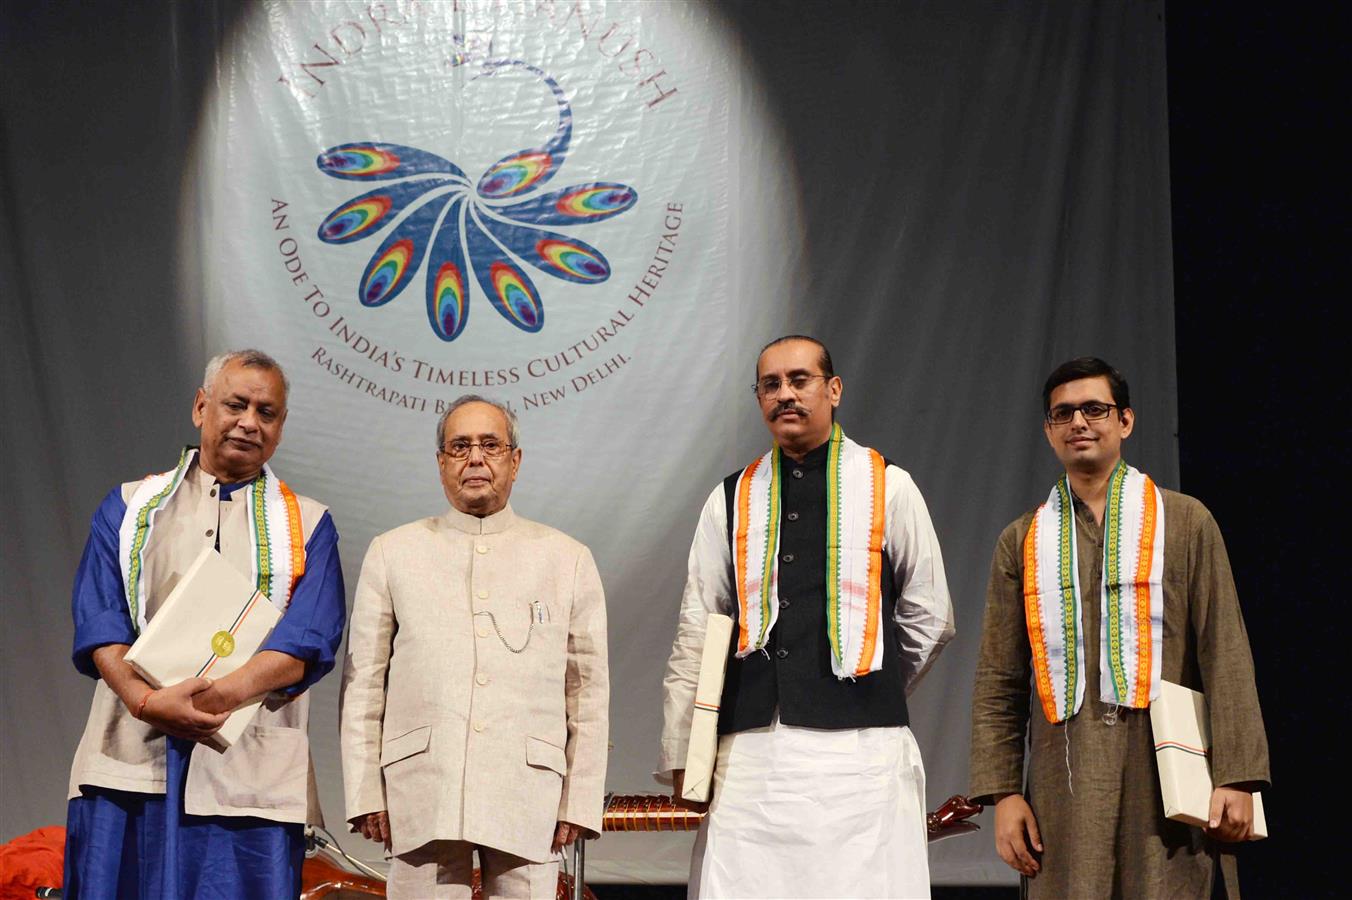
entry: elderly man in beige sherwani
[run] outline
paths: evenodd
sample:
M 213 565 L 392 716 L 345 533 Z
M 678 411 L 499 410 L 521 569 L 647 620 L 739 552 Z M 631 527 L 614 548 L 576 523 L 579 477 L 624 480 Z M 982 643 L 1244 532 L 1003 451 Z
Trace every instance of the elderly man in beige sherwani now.
M 1256 693 L 1252 660 L 1224 545 L 1215 521 L 1198 500 L 1161 488 L 1122 460 L 1121 446 L 1136 424 L 1126 380 L 1100 358 L 1084 357 L 1060 365 L 1043 387 L 1044 433 L 1065 471 L 1042 506 L 1011 523 L 999 538 L 992 565 L 973 700 L 970 797 L 995 806 L 994 838 L 999 855 L 1026 879 L 1029 897 L 1210 898 L 1217 853 L 1248 837 L 1253 825 L 1252 791 L 1266 788 L 1269 776 L 1267 745 Z M 1208 696 L 1214 792 L 1206 831 L 1164 818 L 1148 707 L 1161 679 L 1201 691 Z M 1227 888 L 1234 888 L 1233 866 L 1226 864 Z M 1024 783 L 1025 738 L 1029 760 Z
M 478 851 L 486 897 L 553 897 L 559 850 L 581 836 L 600 833 L 608 732 L 606 616 L 601 582 L 589 549 L 558 531 L 515 515 L 508 501 L 522 458 L 515 416 L 507 407 L 469 394 L 452 403 L 437 425 L 437 459 L 450 510 L 379 535 L 368 549 L 356 592 L 344 675 L 341 728 L 347 813 L 354 830 L 392 849 L 389 895 L 395 898 L 471 897 L 472 853 Z

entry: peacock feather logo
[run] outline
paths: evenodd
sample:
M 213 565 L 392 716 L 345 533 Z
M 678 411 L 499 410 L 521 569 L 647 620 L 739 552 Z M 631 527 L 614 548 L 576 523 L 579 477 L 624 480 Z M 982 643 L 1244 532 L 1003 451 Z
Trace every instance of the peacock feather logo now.
M 589 182 L 542 194 L 537 191 L 555 176 L 564 162 L 572 136 L 572 109 L 558 83 L 538 68 L 516 59 L 485 63 L 483 75 L 515 67 L 539 77 L 553 94 L 558 110 L 557 130 L 543 146 L 518 151 L 491 165 L 475 185 L 454 163 L 427 151 L 391 143 L 357 142 L 331 147 L 316 158 L 319 171 L 337 179 L 384 183 L 339 205 L 319 224 L 318 237 L 328 244 L 348 244 L 389 230 L 366 267 L 358 286 L 358 299 L 365 307 L 381 307 L 403 292 L 427 261 L 426 300 L 430 328 L 445 341 L 455 340 L 467 326 L 473 281 L 508 322 L 527 332 L 539 332 L 545 322 L 542 295 L 526 271 L 526 264 L 552 277 L 579 284 L 596 285 L 610 278 L 611 266 L 600 249 L 548 227 L 578 226 L 610 219 L 635 206 L 639 194 L 630 186 L 612 182 Z

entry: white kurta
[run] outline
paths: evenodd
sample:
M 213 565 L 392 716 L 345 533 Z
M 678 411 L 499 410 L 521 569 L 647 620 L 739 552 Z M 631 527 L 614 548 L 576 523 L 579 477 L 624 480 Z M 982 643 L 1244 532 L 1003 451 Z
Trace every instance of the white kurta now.
M 923 765 L 910 728 L 818 729 L 787 726 L 778 724 L 721 737 L 711 810 L 697 842 L 690 882 L 691 897 L 928 897 Z M 954 633 L 954 619 L 938 543 L 925 503 L 909 474 L 890 464 L 886 470 L 886 547 L 898 592 L 893 618 L 908 696 Z M 691 549 L 677 633 L 664 681 L 664 727 L 657 774 L 663 781 L 684 765 L 706 620 L 710 611 L 736 616 L 735 588 L 730 580 L 730 555 L 724 489 L 720 483 L 705 502 Z

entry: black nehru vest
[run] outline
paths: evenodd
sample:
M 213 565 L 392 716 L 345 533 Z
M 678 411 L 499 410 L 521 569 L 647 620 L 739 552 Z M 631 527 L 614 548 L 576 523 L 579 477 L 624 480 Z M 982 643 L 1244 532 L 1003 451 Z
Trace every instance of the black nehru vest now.
M 786 456 L 782 457 L 780 536 L 778 567 L 779 613 L 763 653 L 757 651 L 740 660 L 736 658 L 738 628 L 734 628 L 722 697 L 718 731 L 727 734 L 770 725 L 776 707 L 783 724 L 829 729 L 908 725 L 909 721 L 893 616 L 896 594 L 892 564 L 884 547 L 882 582 L 882 669 L 853 680 L 838 680 L 832 670 L 826 620 L 826 503 L 828 443 L 810 452 L 800 464 Z M 733 512 L 740 470 L 723 481 L 730 546 L 735 539 Z M 737 584 L 734 569 L 730 583 Z

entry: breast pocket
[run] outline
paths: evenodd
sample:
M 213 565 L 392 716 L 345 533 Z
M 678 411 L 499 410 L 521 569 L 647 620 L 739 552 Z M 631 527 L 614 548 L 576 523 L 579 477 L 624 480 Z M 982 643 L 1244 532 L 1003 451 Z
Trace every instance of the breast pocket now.
M 541 644 L 548 645 L 555 626 L 553 613 L 547 602 L 516 597 L 503 597 L 484 604 L 476 614 L 476 623 L 491 630 L 489 640 L 511 653 L 516 654 L 537 650 Z
M 537 616 L 537 623 L 541 623 L 546 626 L 566 630 L 568 626 L 571 613 L 571 597 L 564 592 L 546 593 L 534 601 L 534 606 Z

